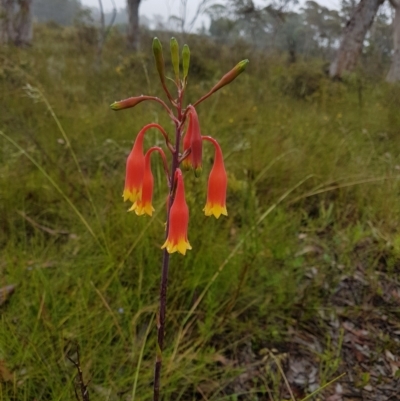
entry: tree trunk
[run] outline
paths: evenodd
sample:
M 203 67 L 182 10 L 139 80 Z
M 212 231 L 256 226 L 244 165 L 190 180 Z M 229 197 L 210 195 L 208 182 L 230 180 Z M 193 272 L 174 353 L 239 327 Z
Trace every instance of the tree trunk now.
M 32 26 L 32 0 L 0 0 L 0 44 L 6 44 L 11 43 L 20 46 L 26 46 L 31 45 L 33 35 Z
M 19 9 L 14 18 L 15 35 L 14 42 L 17 46 L 30 46 L 32 42 L 33 35 L 32 24 L 32 0 L 19 0 Z
M 365 36 L 368 30 L 372 24 L 375 16 L 380 6 L 385 0 L 361 0 L 347 24 L 344 30 L 341 43 L 336 56 L 330 67 L 330 76 L 333 78 L 340 78 L 345 71 L 350 71 L 355 68 L 359 56 L 362 50 Z
M 0 0 L 0 44 L 7 44 L 13 40 L 14 36 L 14 31 L 12 21 L 12 17 L 14 13 L 14 0 Z
M 391 4 L 395 10 L 395 16 L 393 22 L 393 49 L 392 62 L 391 67 L 387 75 L 386 80 L 388 82 L 393 82 L 400 81 L 400 0 L 390 0 Z
M 139 10 L 140 0 L 127 0 L 128 16 L 128 32 L 127 37 L 128 43 L 128 47 L 138 52 L 140 46 L 139 17 Z

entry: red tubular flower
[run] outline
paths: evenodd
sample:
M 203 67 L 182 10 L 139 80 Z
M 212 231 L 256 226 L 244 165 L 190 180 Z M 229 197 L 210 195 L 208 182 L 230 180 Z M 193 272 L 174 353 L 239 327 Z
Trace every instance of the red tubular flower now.
M 227 178 L 221 148 L 216 140 L 207 136 L 203 136 L 203 140 L 206 140 L 212 142 L 215 148 L 214 163 L 210 173 L 208 183 L 207 201 L 203 210 L 206 216 L 214 215 L 218 219 L 221 214 L 227 216 L 226 201 Z
M 192 126 L 190 122 L 190 114 L 189 116 L 189 121 L 187 130 L 185 135 L 183 139 L 183 152 L 184 152 L 190 149 L 192 133 Z M 182 162 L 183 167 L 187 170 L 191 169 L 192 163 L 191 158 L 191 154 L 189 154 Z
M 146 130 L 144 127 L 137 136 L 131 152 L 130 153 L 127 160 L 126 171 L 125 185 L 124 189 L 123 194 L 124 201 L 130 200 L 131 202 L 135 202 L 136 200 L 141 198 L 142 192 L 142 187 L 144 171 L 145 159 L 143 152 L 143 140 Z
M 188 106 L 188 110 L 189 122 L 187 132 L 184 138 L 183 143 L 183 149 L 184 151 L 190 148 L 191 152 L 188 157 L 183 160 L 184 167 L 189 167 L 189 166 L 193 168 L 196 176 L 199 176 L 202 170 L 202 139 L 200 127 L 197 112 L 193 106 Z
M 193 249 L 188 241 L 187 235 L 189 216 L 189 212 L 185 197 L 185 193 L 181 169 L 177 169 L 176 174 L 177 185 L 176 190 L 175 198 L 170 210 L 169 219 L 168 235 L 166 240 L 162 247 L 162 249 L 166 248 L 169 253 L 179 252 L 185 256 L 187 250 Z
M 157 128 L 166 136 L 165 130 L 158 124 L 152 123 L 143 127 L 140 131 L 137 136 L 131 152 L 130 153 L 127 160 L 125 184 L 123 195 L 124 201 L 130 200 L 133 204 L 136 200 L 141 199 L 142 193 L 142 188 L 145 169 L 145 157 L 143 153 L 143 141 L 145 132 L 151 128 Z
M 142 192 L 141 197 L 136 200 L 133 204 L 129 211 L 134 211 L 138 215 L 149 214 L 147 215 L 152 216 L 152 212 L 155 210 L 152 205 L 153 187 L 154 182 L 153 175 L 151 169 L 151 164 L 150 155 L 157 148 L 152 148 L 147 151 L 145 157 L 144 170 L 142 186 Z

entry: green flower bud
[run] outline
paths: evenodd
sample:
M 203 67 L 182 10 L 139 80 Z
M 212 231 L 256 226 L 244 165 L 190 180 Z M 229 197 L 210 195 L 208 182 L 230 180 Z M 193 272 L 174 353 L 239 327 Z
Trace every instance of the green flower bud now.
M 176 80 L 176 82 L 179 82 L 180 71 L 179 66 L 179 45 L 177 40 L 173 37 L 172 37 L 170 41 L 171 58 L 175 74 Z
M 230 83 L 240 75 L 245 69 L 250 60 L 246 59 L 241 61 L 240 61 L 234 68 L 224 75 L 216 85 L 212 88 L 210 92 L 213 93 Z
M 165 69 L 161 43 L 157 37 L 156 36 L 153 40 L 152 47 L 154 57 L 156 65 L 157 70 L 161 81 L 163 84 L 165 81 Z
M 189 46 L 185 44 L 183 47 L 182 54 L 183 75 L 184 82 L 185 80 L 186 82 L 188 76 L 190 61 L 190 51 Z
M 110 105 L 110 108 L 115 111 L 123 110 L 123 109 L 135 107 L 138 104 L 146 100 L 150 100 L 148 96 L 142 96 L 144 95 L 141 96 L 128 98 L 120 101 L 116 101 Z

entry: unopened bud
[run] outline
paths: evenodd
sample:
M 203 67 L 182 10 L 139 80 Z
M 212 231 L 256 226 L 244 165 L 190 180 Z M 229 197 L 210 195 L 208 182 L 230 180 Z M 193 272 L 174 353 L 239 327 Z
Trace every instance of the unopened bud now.
M 157 37 L 156 36 L 153 40 L 152 47 L 154 57 L 156 65 L 157 70 L 161 81 L 163 84 L 165 81 L 165 75 L 164 73 L 165 69 L 161 43 Z
M 135 107 L 138 104 L 144 101 L 149 99 L 149 97 L 147 96 L 142 96 L 144 95 L 136 97 L 131 97 L 120 101 L 116 101 L 110 105 L 110 109 L 117 111 L 124 109 Z
M 183 73 L 183 77 L 184 81 L 186 81 L 188 76 L 190 61 L 190 51 L 189 46 L 185 44 L 183 47 L 182 54 L 182 59 Z
M 179 68 L 179 45 L 177 40 L 176 40 L 173 36 L 170 41 L 171 58 L 175 74 L 176 80 L 176 82 L 179 82 L 180 71 Z
M 198 116 L 196 110 L 193 106 L 188 106 L 189 112 L 189 124 L 188 128 L 190 131 L 190 147 L 191 151 L 190 158 L 191 165 L 193 168 L 196 177 L 199 177 L 201 175 L 202 167 L 202 148 L 203 144 L 202 142 L 202 138 Z
M 241 61 L 234 67 L 234 68 L 224 75 L 216 85 L 211 89 L 210 93 L 213 93 L 230 83 L 240 75 L 245 69 L 250 60 L 246 59 Z

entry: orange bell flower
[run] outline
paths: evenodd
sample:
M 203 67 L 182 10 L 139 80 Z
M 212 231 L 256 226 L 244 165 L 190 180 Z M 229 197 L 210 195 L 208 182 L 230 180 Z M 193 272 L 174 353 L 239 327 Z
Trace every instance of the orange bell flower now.
M 137 136 L 131 152 L 130 153 L 127 160 L 126 169 L 125 185 L 124 189 L 123 194 L 124 201 L 130 200 L 131 202 L 135 202 L 136 200 L 141 198 L 142 192 L 142 186 L 144 171 L 145 158 L 143 152 L 143 140 L 145 129 L 143 128 Z
M 141 215 L 146 214 L 152 216 L 153 211 L 155 210 L 152 204 L 153 190 L 154 180 L 153 175 L 151 169 L 151 161 L 150 157 L 152 152 L 156 150 L 162 150 L 159 148 L 153 147 L 148 150 L 145 156 L 145 162 L 143 179 L 142 188 L 142 193 L 141 198 L 137 199 L 133 204 L 129 211 L 135 211 L 136 215 Z
M 191 148 L 191 153 L 182 162 L 184 167 L 187 168 L 192 167 L 194 171 L 196 176 L 200 175 L 202 168 L 202 139 L 199 121 L 197 113 L 193 106 L 188 106 L 188 112 L 189 122 L 187 131 L 183 140 L 183 150 L 185 151 Z
M 181 170 L 177 168 L 175 177 L 177 182 L 175 198 L 171 207 L 169 216 L 168 233 L 167 239 L 161 248 L 166 248 L 169 254 L 170 253 L 178 252 L 185 255 L 187 250 L 192 248 L 188 240 L 187 235 L 189 216 L 189 212 L 185 197 L 184 184 Z
M 189 121 L 188 125 L 187 130 L 183 138 L 183 152 L 184 152 L 190 149 L 192 133 L 192 126 L 190 121 L 190 114 L 189 116 Z M 189 170 L 190 169 L 192 165 L 191 158 L 191 152 L 182 162 L 182 164 L 185 170 Z
M 142 190 L 145 168 L 145 157 L 143 153 L 143 145 L 144 135 L 147 130 L 151 128 L 157 128 L 166 136 L 165 130 L 158 124 L 152 123 L 143 127 L 138 134 L 132 149 L 127 159 L 125 183 L 123 194 L 124 201 L 130 200 L 133 203 L 142 197 Z
M 203 139 L 213 143 L 215 150 L 214 163 L 210 173 L 208 183 L 207 201 L 203 210 L 206 216 L 214 215 L 218 219 L 221 214 L 227 216 L 226 201 L 227 179 L 227 175 L 225 170 L 222 152 L 220 147 L 217 141 L 211 137 L 203 136 Z

